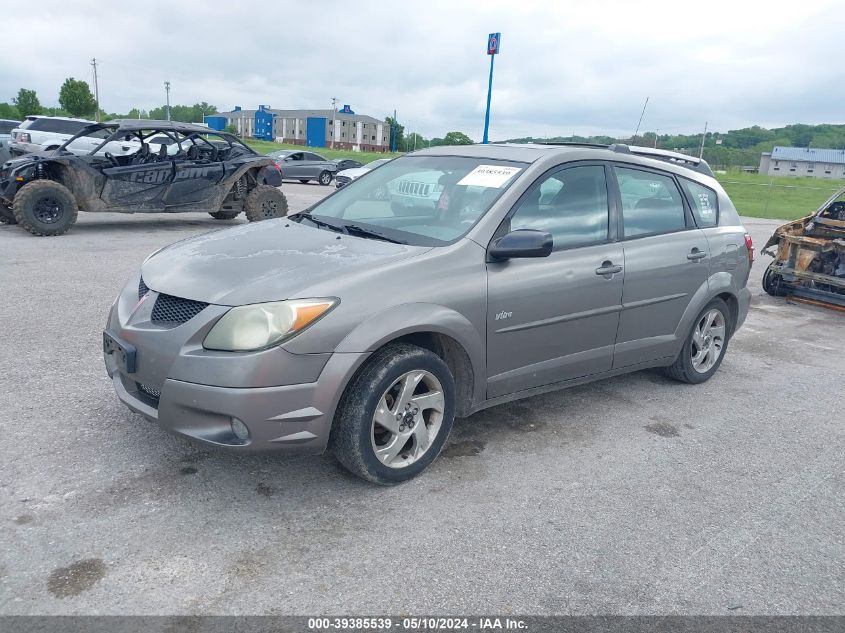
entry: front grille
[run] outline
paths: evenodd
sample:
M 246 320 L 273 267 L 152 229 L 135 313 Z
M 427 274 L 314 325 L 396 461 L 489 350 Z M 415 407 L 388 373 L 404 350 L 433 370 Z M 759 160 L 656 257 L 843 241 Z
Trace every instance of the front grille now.
M 144 297 L 149 291 L 149 289 L 146 285 L 142 277 L 141 277 L 139 281 L 138 292 L 138 298 L 140 299 Z
M 350 177 L 346 176 L 337 176 L 336 179 L 336 185 L 339 187 L 349 183 L 352 179 Z
M 186 322 L 198 314 L 209 305 L 208 303 L 200 302 L 164 294 L 159 294 L 156 300 L 152 311 L 151 320 L 154 323 L 175 326 Z
M 155 388 L 147 386 L 137 381 L 136 383 L 138 390 L 151 399 L 155 401 L 159 400 L 161 395 L 161 391 Z

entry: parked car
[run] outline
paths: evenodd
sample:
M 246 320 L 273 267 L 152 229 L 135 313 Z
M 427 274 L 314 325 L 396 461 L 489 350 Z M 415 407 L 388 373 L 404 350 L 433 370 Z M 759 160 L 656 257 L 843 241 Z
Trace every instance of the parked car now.
M 763 252 L 775 258 L 765 270 L 762 282 L 764 290 L 772 296 L 784 296 L 793 295 L 803 300 L 845 307 L 845 186 L 837 191 L 812 214 L 779 227 L 764 246 Z
M 0 165 L 11 157 L 10 149 L 11 133 L 12 130 L 20 125 L 20 121 L 0 119 Z
M 417 475 L 434 460 L 445 444 L 454 419 L 503 402 L 650 367 L 661 367 L 679 382 L 702 383 L 718 371 L 732 336 L 745 320 L 751 295 L 746 285 L 752 262 L 752 244 L 728 195 L 698 158 L 682 163 L 639 155 L 637 148 L 486 145 L 429 148 L 392 160 L 300 213 L 260 226 L 246 225 L 177 242 L 148 257 L 120 293 L 108 317 L 104 338 L 104 361 L 118 396 L 130 409 L 187 438 L 233 451 L 332 452 L 348 470 L 370 481 L 390 485 Z M 410 177 L 443 185 L 437 205 L 410 216 L 392 214 L 389 201 L 373 202 L 378 187 L 392 189 Z
M 336 188 L 340 188 L 361 176 L 390 161 L 392 159 L 377 159 L 365 165 L 354 168 L 345 169 L 337 173 L 335 177 Z
M 117 120 L 85 127 L 54 151 L 31 154 L 5 162 L 0 169 L 0 215 L 35 235 L 50 236 L 63 234 L 74 225 L 79 210 L 136 213 L 207 211 L 216 219 L 229 220 L 244 212 L 249 222 L 287 215 L 287 202 L 280 190 L 281 174 L 273 159 L 256 153 L 231 134 L 213 131 L 201 126 L 167 121 L 135 120 Z M 83 155 L 77 155 L 67 148 L 93 140 L 97 143 Z M 132 146 L 139 147 L 133 154 L 115 155 L 108 149 Z M 169 145 L 162 142 L 162 135 L 175 141 Z
M 338 172 L 350 169 L 359 168 L 364 165 L 359 161 L 351 159 L 337 159 L 332 161 L 337 165 Z
M 29 153 L 56 149 L 84 128 L 95 122 L 82 119 L 30 115 L 11 132 L 11 152 L 13 156 L 17 156 Z M 74 147 L 77 152 L 81 153 L 84 148 Z
M 291 150 L 281 150 L 269 153 L 280 165 L 282 170 L 282 177 L 286 179 L 294 179 L 304 183 L 314 180 L 318 181 L 321 185 L 329 185 L 334 177 L 338 170 L 337 165 L 321 156 L 312 152 Z

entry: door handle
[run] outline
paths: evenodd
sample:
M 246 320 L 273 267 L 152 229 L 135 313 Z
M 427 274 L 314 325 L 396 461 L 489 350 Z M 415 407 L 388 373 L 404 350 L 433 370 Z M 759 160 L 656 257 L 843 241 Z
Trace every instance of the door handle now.
M 610 260 L 602 262 L 602 266 L 595 270 L 596 275 L 608 277 L 608 278 L 614 274 L 619 273 L 623 270 L 621 265 L 614 265 Z
M 697 261 L 707 257 L 707 253 L 703 251 L 700 251 L 697 247 L 692 249 L 692 251 L 687 255 L 687 259 L 691 261 Z

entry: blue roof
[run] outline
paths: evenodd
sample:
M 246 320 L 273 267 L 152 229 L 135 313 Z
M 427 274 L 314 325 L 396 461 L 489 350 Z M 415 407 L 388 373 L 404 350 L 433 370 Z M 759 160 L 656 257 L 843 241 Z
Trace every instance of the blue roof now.
M 770 157 L 774 160 L 814 162 L 833 164 L 845 164 L 845 150 L 837 149 L 813 148 L 806 148 L 775 146 Z

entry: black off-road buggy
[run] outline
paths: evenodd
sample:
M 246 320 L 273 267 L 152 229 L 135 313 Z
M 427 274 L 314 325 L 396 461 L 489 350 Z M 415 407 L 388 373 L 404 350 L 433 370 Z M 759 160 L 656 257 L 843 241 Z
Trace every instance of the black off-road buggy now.
M 117 120 L 88 126 L 56 150 L 31 154 L 5 162 L 0 169 L 0 219 L 10 224 L 17 223 L 34 235 L 45 236 L 62 235 L 76 222 L 78 210 L 135 213 L 165 213 L 206 211 L 216 219 L 229 220 L 244 212 L 249 222 L 287 215 L 287 200 L 278 188 L 282 182 L 280 169 L 273 159 L 255 152 L 233 135 L 196 125 L 164 121 L 138 120 Z

